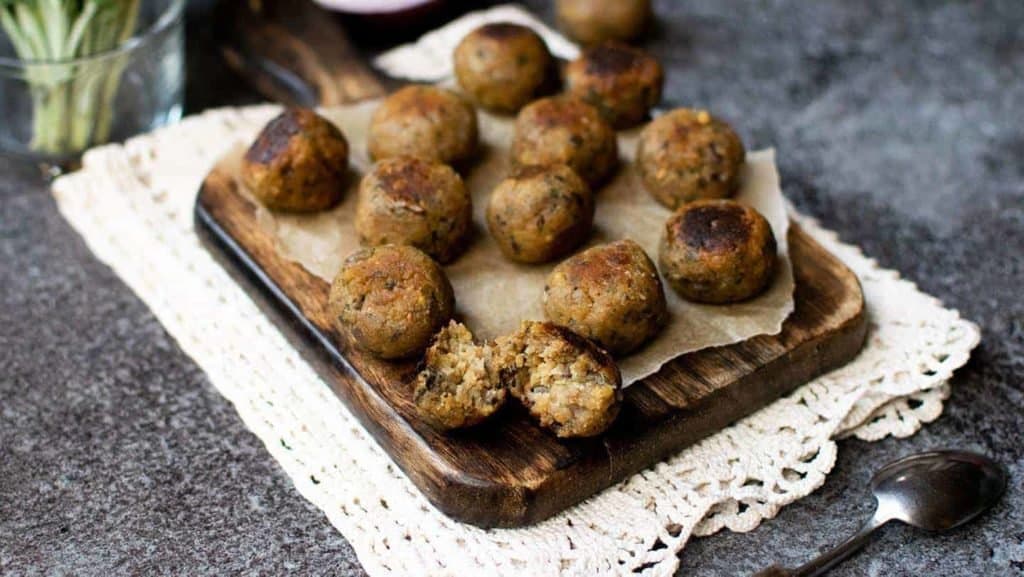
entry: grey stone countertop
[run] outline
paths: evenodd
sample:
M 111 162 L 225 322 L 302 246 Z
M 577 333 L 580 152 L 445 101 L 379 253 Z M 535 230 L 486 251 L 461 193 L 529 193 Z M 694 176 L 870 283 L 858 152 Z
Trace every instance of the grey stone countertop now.
M 656 2 L 660 21 L 648 44 L 668 68 L 667 105 L 699 105 L 732 121 L 751 148 L 777 146 L 785 191 L 796 205 L 982 326 L 984 338 L 969 364 L 957 374 L 944 414 L 913 437 L 869 443 L 842 440 L 837 465 L 822 488 L 747 534 L 724 533 L 692 542 L 683 552 L 680 575 L 724 576 L 746 575 L 773 561 L 791 565 L 809 558 L 857 528 L 872 506 L 866 486 L 873 470 L 890 459 L 929 448 L 960 447 L 984 452 L 1000 460 L 1013 475 L 1009 492 L 994 511 L 959 531 L 933 536 L 895 525 L 833 573 L 838 576 L 996 576 L 1024 574 L 1024 386 L 1024 80 L 1024 3 L 1019 1 L 955 2 L 689 0 Z M 302 499 L 272 458 L 132 292 L 99 261 L 61 218 L 34 167 L 0 159 L 0 575 L 362 575 L 351 548 L 321 513 Z M 216 67 L 201 3 L 190 7 L 189 109 L 253 101 L 241 84 Z M 551 7 L 531 2 L 547 18 Z

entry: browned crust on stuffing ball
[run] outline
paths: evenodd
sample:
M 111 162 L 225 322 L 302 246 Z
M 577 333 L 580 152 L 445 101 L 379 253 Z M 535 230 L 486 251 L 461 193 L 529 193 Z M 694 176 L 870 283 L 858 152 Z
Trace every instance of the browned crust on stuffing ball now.
M 725 198 L 733 195 L 739 186 L 740 176 L 745 159 L 745 151 L 742 141 L 729 125 L 702 110 L 676 109 L 654 120 L 645 127 L 640 136 L 637 149 L 636 162 L 643 183 L 652 196 L 667 207 L 674 209 L 688 202 L 701 199 Z
M 592 186 L 600 185 L 610 176 L 618 161 L 618 152 L 615 132 L 594 107 L 577 98 L 564 95 L 540 99 L 521 109 L 515 124 L 515 133 L 512 144 L 512 158 L 516 166 L 562 164 L 567 165 Z
M 298 134 L 304 129 L 300 119 L 306 115 L 298 109 L 288 109 L 270 121 L 260 133 L 246 153 L 244 157 L 246 161 L 262 164 L 269 164 L 287 148 L 290 138 Z
M 329 297 L 329 312 L 340 329 L 349 333 L 360 347 L 384 359 L 405 358 L 421 352 L 429 343 L 432 336 L 450 320 L 454 307 L 454 295 L 452 287 L 440 266 L 421 251 L 411 246 L 387 245 L 357 251 L 349 257 L 333 281 Z
M 498 339 L 495 345 L 511 392 L 541 425 L 551 430 L 559 437 L 587 437 L 599 434 L 611 425 L 618 413 L 621 399 L 621 376 L 613 358 L 592 342 L 563 327 L 547 322 L 525 321 L 517 333 Z
M 389 196 L 397 200 L 412 204 L 419 205 L 430 199 L 434 194 L 435 182 L 434 173 L 440 170 L 451 170 L 447 165 L 430 163 L 413 157 L 397 157 L 379 162 L 375 167 L 373 174 L 377 179 L 380 187 L 388 191 Z
M 556 266 L 548 276 L 544 292 L 544 309 L 548 319 L 595 341 L 613 354 L 626 354 L 637 349 L 660 331 L 668 319 L 667 305 L 661 282 L 654 264 L 638 244 L 628 239 L 593 247 L 575 255 Z
M 666 227 L 670 237 L 694 250 L 710 252 L 728 252 L 737 250 L 750 239 L 752 231 L 751 215 L 748 208 L 733 202 L 702 202 L 684 211 L 682 219 L 670 220 Z
M 611 76 L 618 75 L 639 67 L 649 59 L 643 51 L 621 43 L 611 42 L 586 49 L 583 54 L 582 62 L 587 73 L 599 76 Z
M 585 50 L 580 57 L 569 64 L 566 70 L 566 81 L 570 93 L 594 106 L 605 119 L 615 128 L 629 128 L 642 122 L 647 116 L 650 109 L 660 101 L 664 78 L 663 70 L 655 58 L 641 50 L 621 43 L 613 42 L 599 45 Z
M 547 88 L 554 69 L 554 61 L 543 39 L 528 27 L 510 23 L 492 23 L 481 26 L 464 37 L 456 48 L 453 56 L 456 77 L 460 86 L 469 98 L 482 107 L 499 112 L 515 112 Z
M 243 157 L 241 173 L 243 181 L 250 192 L 267 207 L 276 210 L 302 212 L 322 210 L 331 207 L 342 198 L 348 162 L 348 143 L 338 128 L 311 110 L 299 108 L 288 108 L 266 125 Z
M 584 181 L 571 169 L 564 165 L 522 167 L 498 185 L 491 195 L 487 209 L 487 223 L 493 237 L 506 257 L 517 262 L 532 263 L 548 262 L 570 252 L 587 239 L 593 222 L 594 204 L 591 191 Z
M 742 301 L 757 295 L 769 285 L 773 277 L 777 259 L 777 244 L 769 223 L 755 209 L 730 200 L 705 200 L 691 203 L 678 210 L 666 223 L 659 251 L 659 265 L 669 284 L 683 297 L 692 301 L 716 304 Z
M 377 160 L 397 156 L 415 156 L 440 163 L 457 163 L 474 156 L 478 143 L 478 126 L 476 112 L 472 105 L 456 93 L 439 87 L 422 85 L 411 85 L 398 90 L 385 99 L 372 115 L 367 141 L 368 151 L 372 159 Z
M 462 251 L 466 243 L 471 224 L 472 210 L 471 198 L 460 176 L 449 166 L 413 157 L 404 156 L 385 159 L 377 163 L 364 177 L 360 184 L 356 209 L 355 227 L 363 243 L 372 246 L 387 244 L 405 244 L 417 247 L 441 262 L 449 262 Z
M 476 345 L 470 331 L 460 323 L 452 321 L 435 336 L 431 345 L 426 352 L 422 368 L 418 374 L 414 390 L 414 402 L 420 417 L 437 429 L 446 430 L 468 427 L 478 424 L 496 412 L 504 404 L 507 392 L 495 363 L 495 358 L 491 344 Z
M 482 25 L 470 34 L 475 33 L 488 38 L 499 40 L 505 40 L 513 38 L 529 37 L 527 36 L 537 37 L 536 33 L 528 27 L 508 22 L 495 22 Z

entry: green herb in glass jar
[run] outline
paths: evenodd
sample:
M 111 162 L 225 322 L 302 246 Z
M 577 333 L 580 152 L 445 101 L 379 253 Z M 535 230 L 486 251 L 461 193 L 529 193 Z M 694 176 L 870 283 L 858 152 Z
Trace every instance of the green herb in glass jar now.
M 90 144 L 107 141 L 111 128 L 113 103 L 125 64 L 121 59 L 91 62 L 88 57 L 114 51 L 130 38 L 135 31 L 139 9 L 139 0 L 0 0 L 0 24 L 21 60 L 39 65 L 29 68 L 27 81 L 32 89 L 33 119 L 32 149 L 38 152 L 56 154 L 81 150 Z

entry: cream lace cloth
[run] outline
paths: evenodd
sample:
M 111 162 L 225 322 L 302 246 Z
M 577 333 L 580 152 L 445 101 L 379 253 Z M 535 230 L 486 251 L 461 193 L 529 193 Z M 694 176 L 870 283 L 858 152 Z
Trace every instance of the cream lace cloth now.
M 671 575 L 678 564 L 677 555 L 692 535 L 709 535 L 723 529 L 749 531 L 784 506 L 820 487 L 835 461 L 836 438 L 852 435 L 868 440 L 909 435 L 940 414 L 952 371 L 963 364 L 979 338 L 978 328 L 891 271 L 886 271 L 810 219 L 794 213 L 793 218 L 860 275 L 872 324 L 867 347 L 854 362 L 809 384 L 758 413 L 544 523 L 526 529 L 483 530 L 453 521 L 434 510 L 249 298 L 200 245 L 191 224 L 194 196 L 205 174 L 222 153 L 251 139 L 277 108 L 262 106 L 212 111 L 160 131 L 87 153 L 82 171 L 59 179 L 53 187 L 60 210 L 102 261 L 108 263 L 147 304 L 184 349 L 208 374 L 213 385 L 235 405 L 244 422 L 264 443 L 306 498 L 319 507 L 347 538 L 370 575 Z
M 307 499 L 319 507 L 347 538 L 370 575 L 673 575 L 678 555 L 692 535 L 709 535 L 723 529 L 749 531 L 784 506 L 820 487 L 835 461 L 837 438 L 853 435 L 867 440 L 910 435 L 940 414 L 952 371 L 963 364 L 980 337 L 977 328 L 891 271 L 884 270 L 810 219 L 794 213 L 792 217 L 860 276 L 873 326 L 865 350 L 854 362 L 805 386 L 758 413 L 544 523 L 524 529 L 486 531 L 450 520 L 434 510 L 247 296 L 200 245 L 192 227 L 193 200 L 202 179 L 219 156 L 240 143 L 248 143 L 277 108 L 264 106 L 212 111 L 163 130 L 86 154 L 82 171 L 58 180 L 53 188 L 61 211 L 91 247 L 147 304 L 271 452 Z M 442 30 L 428 45 L 406 48 L 443 64 L 460 33 Z M 508 18 L 508 6 L 482 17 Z

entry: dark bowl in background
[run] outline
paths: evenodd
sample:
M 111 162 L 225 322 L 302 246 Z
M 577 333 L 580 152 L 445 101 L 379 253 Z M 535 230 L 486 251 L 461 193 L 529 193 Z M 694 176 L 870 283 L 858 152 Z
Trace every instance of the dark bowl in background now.
M 482 8 L 493 3 L 468 0 L 317 0 L 319 5 L 336 13 L 350 36 L 360 45 L 374 47 L 389 46 L 413 40 L 430 30 L 438 27 L 467 11 Z
M 337 13 L 345 30 L 354 42 L 363 46 L 386 46 L 414 40 L 429 31 L 442 25 L 462 12 L 480 3 L 461 0 L 380 0 L 376 1 L 360 0 L 317 0 L 317 3 Z

